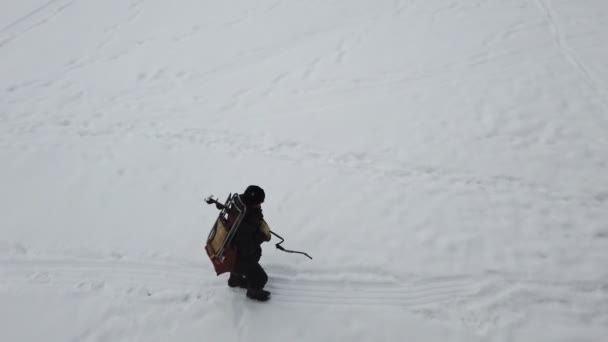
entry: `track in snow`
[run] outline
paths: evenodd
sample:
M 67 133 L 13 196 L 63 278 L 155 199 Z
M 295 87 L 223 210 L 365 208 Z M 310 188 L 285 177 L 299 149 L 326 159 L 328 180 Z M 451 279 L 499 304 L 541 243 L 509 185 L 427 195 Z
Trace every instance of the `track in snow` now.
M 270 264 L 267 268 L 270 278 L 267 288 L 274 294 L 271 303 L 290 307 L 348 308 L 352 307 L 402 310 L 431 319 L 453 321 L 454 317 L 473 330 L 483 333 L 496 326 L 515 325 L 523 313 L 536 307 L 551 307 L 554 312 L 564 315 L 572 314 L 572 302 L 585 303 L 585 307 L 578 307 L 579 314 L 594 320 L 608 320 L 608 280 L 604 283 L 581 282 L 575 283 L 536 283 L 513 276 L 490 274 L 474 276 L 450 276 L 402 279 L 365 270 L 357 271 L 342 270 L 308 273 L 301 273 L 288 267 Z M 195 302 L 213 302 L 228 306 L 227 298 L 237 299 L 245 294 L 243 289 L 230 289 L 225 285 L 226 277 L 215 277 L 209 265 L 199 265 L 157 261 L 134 261 L 115 259 L 31 258 L 25 255 L 15 255 L 0 260 L 0 287 L 15 293 L 37 289 L 59 293 L 77 294 L 107 298 L 126 298 L 166 306 L 182 305 Z
M 226 288 L 225 277 L 216 278 L 206 265 L 199 267 L 160 263 L 113 260 L 55 259 L 16 259 L 0 260 L 3 287 L 22 289 L 32 287 L 43 287 L 58 291 L 76 291 L 93 292 L 113 296 L 119 295 L 153 297 L 162 292 L 182 293 L 184 299 L 201 298 L 205 291 L 218 292 Z M 474 295 L 479 289 L 479 280 L 465 277 L 445 277 L 407 282 L 388 281 L 363 281 L 359 279 L 370 279 L 370 274 L 363 273 L 337 277 L 329 274 L 316 276 L 311 280 L 296 275 L 282 267 L 267 267 L 270 278 L 268 287 L 276 301 L 280 303 L 349 306 L 353 305 L 413 308 L 448 302 Z
M 59 0 L 51 0 L 35 8 L 29 12 L 10 23 L 0 29 L 0 48 L 2 48 L 9 43 L 36 28 L 40 27 L 61 14 L 66 9 L 73 5 L 74 0 L 63 1 Z

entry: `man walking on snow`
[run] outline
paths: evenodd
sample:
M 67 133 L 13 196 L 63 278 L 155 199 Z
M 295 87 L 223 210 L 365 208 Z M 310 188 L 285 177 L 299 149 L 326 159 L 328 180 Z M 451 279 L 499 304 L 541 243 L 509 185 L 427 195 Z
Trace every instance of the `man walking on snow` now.
M 258 186 L 252 185 L 247 188 L 243 194 L 239 194 L 240 199 L 246 207 L 246 213 L 235 235 L 233 242 L 237 249 L 237 255 L 235 264 L 228 281 L 229 287 L 239 287 L 247 289 L 246 297 L 264 302 L 270 298 L 270 292 L 263 289 L 268 280 L 267 274 L 259 263 L 262 254 L 261 245 L 264 242 L 270 241 L 271 237 L 268 227 L 265 222 L 262 211 L 261 206 L 265 199 L 265 193 L 263 189 Z

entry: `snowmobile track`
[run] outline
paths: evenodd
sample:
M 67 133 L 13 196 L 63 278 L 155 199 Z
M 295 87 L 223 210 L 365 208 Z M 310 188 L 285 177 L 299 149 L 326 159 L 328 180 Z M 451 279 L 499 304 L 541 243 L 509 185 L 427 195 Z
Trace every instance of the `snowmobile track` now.
M 23 35 L 51 21 L 62 13 L 74 4 L 75 0 L 70 0 L 66 2 L 63 2 L 59 0 L 51 0 L 37 7 L 0 29 L 0 34 L 5 37 L 0 36 L 0 48 L 1 48 Z
M 32 287 L 43 287 L 62 292 L 85 292 L 111 296 L 133 296 L 147 298 L 151 297 L 166 301 L 184 302 L 203 299 L 230 289 L 226 285 L 226 277 L 215 277 L 205 266 L 181 265 L 166 263 L 117 260 L 53 259 L 47 260 L 26 258 L 0 259 L 0 288 L 13 287 L 17 290 Z M 479 291 L 479 280 L 468 278 L 441 278 L 407 282 L 363 281 L 356 279 L 357 275 L 353 275 L 352 283 L 348 278 L 336 279 L 323 274 L 313 280 L 297 277 L 291 280 L 289 272 L 276 274 L 269 270 L 270 277 L 268 288 L 273 294 L 273 301 L 294 305 L 366 306 L 389 307 L 421 307 L 443 303 L 465 298 L 473 295 Z M 358 278 L 369 279 L 369 274 L 360 274 Z

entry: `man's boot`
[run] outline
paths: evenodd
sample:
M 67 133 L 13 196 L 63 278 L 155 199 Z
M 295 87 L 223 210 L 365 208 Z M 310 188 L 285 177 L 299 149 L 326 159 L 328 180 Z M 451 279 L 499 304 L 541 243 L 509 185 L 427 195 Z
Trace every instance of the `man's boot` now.
M 246 294 L 248 298 L 255 300 L 262 301 L 266 301 L 270 299 L 270 292 L 262 289 L 253 289 L 249 288 Z

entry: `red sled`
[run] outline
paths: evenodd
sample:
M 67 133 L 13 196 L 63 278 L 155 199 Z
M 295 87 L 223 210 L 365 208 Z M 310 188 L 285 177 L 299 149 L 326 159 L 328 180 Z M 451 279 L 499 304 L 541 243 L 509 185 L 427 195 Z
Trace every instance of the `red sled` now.
M 224 273 L 232 271 L 236 260 L 237 250 L 232 241 L 247 209 L 237 194 L 230 194 L 224 205 L 215 202 L 221 211 L 212 228 L 207 238 L 205 246 L 205 250 L 218 276 Z
M 233 270 L 236 259 L 236 247 L 231 247 L 227 249 L 222 257 L 215 257 L 212 249 L 209 244 L 204 247 L 207 253 L 207 254 L 211 261 L 215 271 L 218 276 L 224 273 L 230 272 Z

